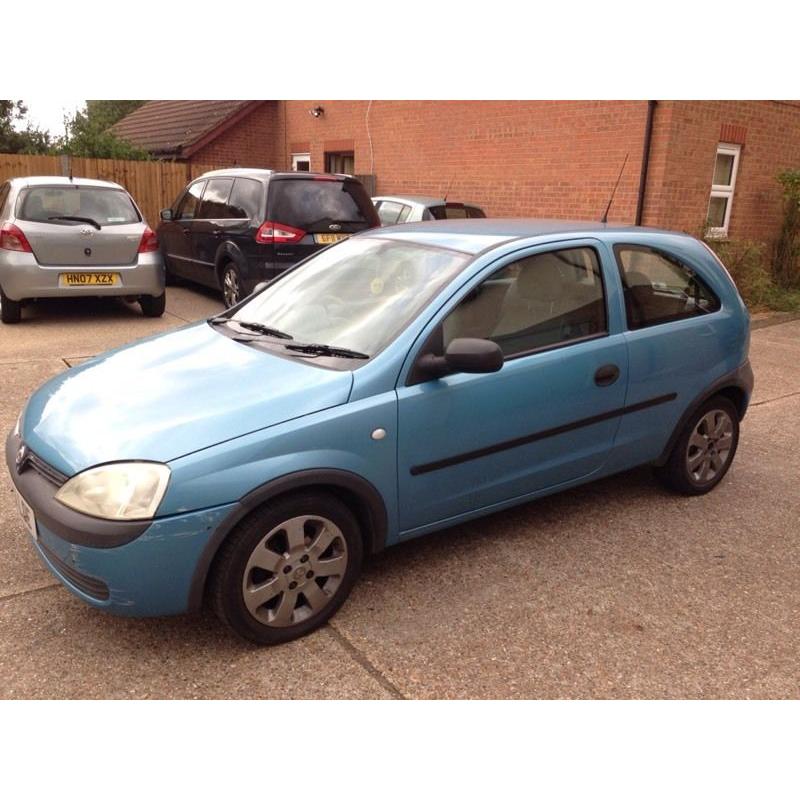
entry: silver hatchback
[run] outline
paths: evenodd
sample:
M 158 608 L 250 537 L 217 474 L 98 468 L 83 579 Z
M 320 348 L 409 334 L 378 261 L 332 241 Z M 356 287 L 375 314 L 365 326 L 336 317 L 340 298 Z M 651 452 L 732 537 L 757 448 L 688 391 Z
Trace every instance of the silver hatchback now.
M 0 308 L 4 324 L 19 322 L 24 301 L 38 298 L 72 296 L 124 296 L 138 301 L 145 316 L 162 316 L 165 306 L 165 275 L 156 235 L 146 222 L 131 196 L 118 184 L 104 181 L 61 177 L 30 177 L 13 179 L 0 185 Z

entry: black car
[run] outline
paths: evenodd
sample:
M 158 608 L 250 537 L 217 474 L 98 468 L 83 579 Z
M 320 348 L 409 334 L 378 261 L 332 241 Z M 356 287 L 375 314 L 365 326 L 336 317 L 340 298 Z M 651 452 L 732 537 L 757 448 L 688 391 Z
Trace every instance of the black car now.
M 169 280 L 179 277 L 222 290 L 225 306 L 231 306 L 251 292 L 258 283 L 269 280 L 318 250 L 352 234 L 381 224 L 371 200 L 360 181 L 350 176 L 301 172 L 282 173 L 258 169 L 230 169 L 208 172 L 188 184 L 171 208 L 162 210 L 158 234 Z

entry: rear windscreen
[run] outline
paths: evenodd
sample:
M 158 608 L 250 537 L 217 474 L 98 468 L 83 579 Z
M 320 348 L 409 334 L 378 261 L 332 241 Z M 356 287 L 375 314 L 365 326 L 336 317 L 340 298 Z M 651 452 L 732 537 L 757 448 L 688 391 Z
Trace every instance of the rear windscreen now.
M 79 224 L 81 220 L 62 219 L 65 217 L 81 217 L 92 220 L 101 226 L 136 223 L 141 220 L 127 192 L 116 189 L 97 187 L 64 186 L 62 187 L 33 187 L 24 191 L 18 205 L 17 217 L 23 220 L 39 222 L 50 222 L 58 224 Z
M 472 206 L 465 206 L 461 204 L 448 204 L 446 205 L 430 206 L 428 209 L 432 218 L 437 220 L 448 219 L 480 218 L 484 218 L 485 214 L 480 208 Z
M 269 190 L 269 219 L 274 222 L 281 223 L 306 231 L 327 230 L 330 223 L 358 223 L 366 227 L 377 226 L 378 222 L 374 207 L 363 186 L 358 182 L 305 179 L 295 180 L 278 180 L 271 182 Z

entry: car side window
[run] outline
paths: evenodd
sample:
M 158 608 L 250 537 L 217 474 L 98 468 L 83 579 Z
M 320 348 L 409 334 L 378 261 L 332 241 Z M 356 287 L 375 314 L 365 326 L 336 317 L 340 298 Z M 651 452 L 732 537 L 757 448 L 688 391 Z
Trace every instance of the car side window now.
M 382 201 L 378 209 L 378 215 L 382 225 L 390 225 L 395 224 L 400 221 L 400 217 L 405 206 L 399 203 L 390 201 Z
M 197 218 L 202 219 L 227 219 L 230 215 L 228 204 L 228 199 L 231 193 L 233 179 L 213 179 L 209 180 L 198 209 Z
M 260 201 L 264 191 L 263 185 L 258 181 L 245 178 L 237 178 L 234 182 L 228 203 L 230 218 L 256 219 L 259 215 Z
M 482 209 L 477 207 L 471 206 L 466 206 L 466 209 L 468 218 L 484 218 L 487 216 Z
M 541 253 L 524 258 L 501 269 L 469 293 L 443 322 L 443 343 L 445 348 L 453 339 L 466 337 L 490 339 L 498 344 L 506 358 L 607 333 L 606 303 L 600 265 L 596 251 L 588 246 Z
M 205 185 L 205 181 L 200 181 L 190 185 L 181 199 L 176 210 L 175 218 L 179 220 L 194 219 L 196 214 Z
M 614 249 L 623 285 L 628 328 L 632 330 L 718 311 L 721 303 L 714 293 L 690 267 L 671 254 L 647 246 L 617 244 Z
M 8 196 L 10 189 L 10 182 L 4 182 L 0 187 L 0 217 L 2 217 L 4 209 Z

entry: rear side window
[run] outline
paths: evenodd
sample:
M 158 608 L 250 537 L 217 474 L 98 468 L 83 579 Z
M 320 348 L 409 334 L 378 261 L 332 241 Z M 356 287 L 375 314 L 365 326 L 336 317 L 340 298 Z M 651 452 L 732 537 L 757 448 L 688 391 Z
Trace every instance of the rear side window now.
M 17 217 L 23 220 L 59 224 L 78 224 L 84 218 L 105 226 L 137 223 L 141 219 L 129 195 L 122 190 L 99 187 L 74 186 L 32 187 L 22 193 L 18 204 Z
M 241 178 L 237 178 L 234 182 L 228 203 L 230 218 L 239 218 L 256 219 L 259 215 L 260 203 L 264 190 L 263 184 L 256 180 Z
M 307 179 L 284 179 L 271 181 L 269 189 L 269 203 L 268 218 L 272 221 L 285 224 L 306 231 L 327 231 L 330 223 L 360 223 L 364 228 L 378 225 L 377 213 L 363 186 L 355 181 L 339 181 Z
M 411 211 L 411 207 L 405 204 L 391 201 L 382 201 L 378 209 L 378 214 L 382 225 L 390 225 L 403 222 L 407 219 Z
M 189 186 L 188 189 L 179 202 L 175 215 L 176 219 L 182 220 L 195 218 L 200 201 L 205 185 L 205 181 L 200 181 Z
M 713 292 L 691 268 L 675 256 L 649 247 L 629 245 L 616 245 L 614 249 L 623 283 L 628 328 L 635 329 L 711 313 L 720 309 L 720 301 Z
M 200 219 L 229 219 L 231 215 L 228 203 L 228 199 L 231 193 L 233 179 L 211 179 L 208 183 L 202 198 L 196 217 Z
M 481 208 L 473 206 L 466 206 L 466 209 L 468 218 L 485 218 L 486 216 L 485 212 Z
M 6 181 L 0 188 L 0 217 L 2 217 L 4 209 L 8 196 L 10 189 L 10 184 Z

